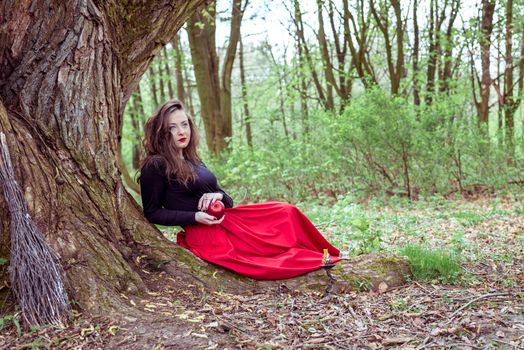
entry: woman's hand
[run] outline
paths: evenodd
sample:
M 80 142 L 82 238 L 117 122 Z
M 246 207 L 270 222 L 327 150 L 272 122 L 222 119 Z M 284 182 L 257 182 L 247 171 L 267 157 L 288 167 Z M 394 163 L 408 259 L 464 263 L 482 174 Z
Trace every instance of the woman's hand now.
M 225 214 L 219 221 L 217 218 L 202 211 L 196 212 L 195 219 L 195 220 L 199 223 L 206 225 L 211 225 L 220 224 L 223 220 L 225 216 Z
M 204 212 L 208 209 L 211 203 L 217 200 L 222 200 L 223 198 L 223 194 L 221 193 L 207 193 L 203 194 L 199 201 L 198 206 L 198 210 L 200 210 Z

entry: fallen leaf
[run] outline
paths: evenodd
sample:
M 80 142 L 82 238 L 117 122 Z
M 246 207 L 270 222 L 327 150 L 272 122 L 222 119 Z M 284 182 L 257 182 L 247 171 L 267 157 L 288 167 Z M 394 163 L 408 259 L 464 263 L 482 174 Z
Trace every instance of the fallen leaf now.
M 318 344 L 322 343 L 326 341 L 326 338 L 324 337 L 320 337 L 318 338 L 314 338 L 310 340 L 307 341 L 307 344 Z
M 422 327 L 420 326 L 424 325 L 425 321 L 421 318 L 420 317 L 416 317 L 413 321 L 413 324 L 418 327 Z
M 382 340 L 382 344 L 385 345 L 389 345 L 402 344 L 410 341 L 411 339 L 412 338 L 404 337 L 396 337 L 394 338 L 387 338 Z
M 387 284 L 384 282 L 380 282 L 379 287 L 378 285 L 378 290 L 380 294 L 381 294 L 385 293 L 388 289 L 389 288 Z
M 191 332 L 191 335 L 199 338 L 207 338 L 209 337 L 205 334 L 197 333 L 193 332 L 192 334 Z

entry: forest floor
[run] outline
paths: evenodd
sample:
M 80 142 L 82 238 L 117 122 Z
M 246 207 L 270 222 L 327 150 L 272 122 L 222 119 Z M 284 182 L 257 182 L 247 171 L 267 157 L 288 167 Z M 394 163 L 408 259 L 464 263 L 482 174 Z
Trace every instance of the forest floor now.
M 78 313 L 67 328 L 48 327 L 29 331 L 19 330 L 8 317 L 0 318 L 0 325 L 4 323 L 0 339 L 0 349 L 227 349 L 504 349 L 524 349 L 524 202 L 511 199 L 479 198 L 473 201 L 445 201 L 435 205 L 397 206 L 363 209 L 375 229 L 381 232 L 381 246 L 387 251 L 409 242 L 422 242 L 433 247 L 450 247 L 461 254 L 463 272 L 451 285 L 436 281 L 413 281 L 403 286 L 380 292 L 354 292 L 344 295 L 326 295 L 293 291 L 280 287 L 248 295 L 235 295 L 218 292 L 207 292 L 194 285 L 180 287 L 178 282 L 162 273 L 147 273 L 151 291 L 145 297 L 121 296 L 138 312 L 117 318 L 90 318 Z M 335 224 L 324 229 L 328 237 L 340 233 Z

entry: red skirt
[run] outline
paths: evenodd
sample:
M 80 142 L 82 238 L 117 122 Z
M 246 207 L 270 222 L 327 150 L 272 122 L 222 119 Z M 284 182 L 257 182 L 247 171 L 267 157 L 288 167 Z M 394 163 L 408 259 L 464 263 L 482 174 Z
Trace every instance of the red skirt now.
M 225 217 L 221 224 L 208 226 L 200 224 L 185 226 L 185 232 L 178 233 L 177 240 L 178 244 L 190 250 L 197 256 L 209 262 L 225 267 L 245 276 L 262 280 L 284 279 L 293 277 L 319 269 L 322 264 L 323 249 L 328 249 L 333 263 L 340 261 L 339 250 L 330 244 L 303 213 L 293 205 L 281 202 L 267 202 L 240 206 L 226 209 Z

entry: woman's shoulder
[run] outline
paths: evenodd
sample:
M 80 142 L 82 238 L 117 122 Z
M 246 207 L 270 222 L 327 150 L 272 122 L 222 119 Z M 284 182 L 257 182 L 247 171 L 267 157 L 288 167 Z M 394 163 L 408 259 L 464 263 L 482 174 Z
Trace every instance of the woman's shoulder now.
M 165 173 L 166 165 L 166 160 L 163 156 L 159 155 L 154 155 L 147 158 L 144 162 L 141 168 L 141 173 L 150 171 L 153 172 Z

